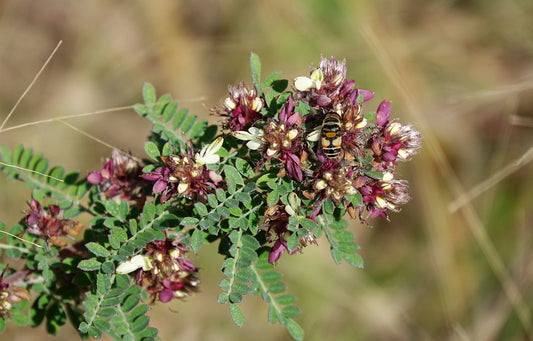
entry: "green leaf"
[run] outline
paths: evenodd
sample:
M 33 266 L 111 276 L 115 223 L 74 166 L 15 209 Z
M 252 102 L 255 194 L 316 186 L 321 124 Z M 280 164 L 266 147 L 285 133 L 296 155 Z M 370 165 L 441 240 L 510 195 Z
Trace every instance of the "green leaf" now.
M 274 205 L 278 203 L 280 194 L 279 193 L 277 190 L 272 190 L 267 196 L 267 204 L 270 206 Z
M 276 283 L 271 284 L 268 289 L 269 292 L 273 294 L 278 294 L 284 292 L 286 289 L 286 285 L 280 282 L 276 282 Z
M 221 292 L 223 293 L 220 293 L 217 299 L 217 303 L 224 304 L 228 303 L 229 302 L 229 298 L 227 293 L 225 292 Z
M 278 282 L 281 278 L 282 277 L 281 273 L 280 273 L 276 271 L 271 271 L 264 273 L 261 277 L 264 282 L 269 283 L 274 283 Z
M 145 316 L 141 316 L 135 320 L 131 327 L 131 330 L 135 333 L 139 332 L 143 330 L 148 326 L 150 319 L 148 316 L 144 315 Z
M 200 121 L 193 125 L 193 126 L 189 132 L 189 139 L 194 139 L 202 135 L 205 130 L 207 126 L 207 121 Z
M 290 318 L 287 322 L 287 326 L 286 326 L 290 334 L 295 340 L 299 341 L 303 340 L 304 336 L 304 332 L 302 328 L 295 321 L 291 319 Z
M 180 225 L 185 226 L 194 226 L 198 224 L 199 220 L 199 219 L 192 217 L 186 217 L 181 220 Z
M 250 64 L 253 82 L 259 94 L 262 94 L 261 83 L 260 85 L 261 71 L 261 64 L 260 59 L 258 55 L 252 52 L 250 56 Z
M 262 88 L 266 88 L 271 86 L 275 81 L 279 80 L 281 76 L 281 72 L 277 71 L 276 71 L 267 76 L 263 82 L 262 83 Z
M 363 268 L 364 266 L 364 262 L 362 258 L 359 254 L 355 253 L 343 253 L 342 256 L 343 259 L 351 265 L 358 268 Z
M 253 169 L 247 161 L 243 159 L 239 158 L 236 159 L 235 165 L 237 169 L 240 173 L 246 177 L 252 177 L 254 176 L 254 172 Z
M 108 322 L 103 319 L 95 319 L 93 322 L 94 326 L 95 326 L 101 330 L 104 331 L 109 331 L 111 327 L 111 326 Z
M 149 156 L 153 159 L 156 160 L 161 156 L 160 152 L 156 144 L 150 141 L 147 141 L 144 146 L 146 154 Z
M 191 238 L 191 246 L 194 252 L 197 253 L 201 247 L 202 247 L 204 238 L 203 237 L 203 233 L 200 228 L 199 230 L 198 228 L 194 230 L 192 235 Z
M 92 259 L 83 260 L 78 264 L 78 268 L 85 271 L 92 271 L 99 270 L 101 266 L 101 263 L 94 258 L 90 258 Z
M 6 322 L 4 317 L 0 317 L 0 333 L 3 333 L 5 331 L 6 327 Z
M 244 185 L 244 181 L 241 175 L 238 170 L 234 167 L 230 165 L 226 165 L 224 168 L 224 172 L 227 178 L 232 180 L 236 182 L 236 183 L 240 185 Z
M 121 305 L 124 312 L 128 312 L 134 308 L 138 305 L 141 299 L 141 296 L 137 294 L 130 294 L 132 295 L 128 295 Z
M 145 103 L 149 108 L 150 111 L 155 103 L 156 99 L 156 94 L 155 89 L 152 84 L 145 82 L 143 88 L 143 98 Z
M 204 216 L 208 214 L 208 210 L 206 206 L 202 203 L 200 202 L 198 202 L 194 204 L 195 207 L 198 215 L 200 216 Z
M 88 332 L 89 336 L 90 336 L 95 339 L 101 339 L 102 335 L 102 333 L 97 327 L 93 326 L 91 326 L 90 328 L 89 326 Z
M 316 223 L 312 220 L 308 218 L 303 218 L 299 220 L 299 224 L 303 226 L 305 229 L 310 230 L 314 230 L 316 227 Z
M 188 110 L 186 109 L 182 109 L 180 110 L 179 110 L 177 114 L 176 114 L 172 123 L 172 128 L 175 130 L 177 130 L 182 124 L 186 118 L 188 113 Z
M 188 116 L 183 123 L 181 127 L 182 132 L 185 134 L 191 129 L 196 121 L 197 117 L 198 116 Z
M 19 325 L 24 325 L 28 324 L 29 320 L 28 316 L 27 316 L 23 314 L 14 314 L 11 316 L 11 320 L 15 323 Z
M 168 123 L 171 119 L 172 120 L 177 111 L 178 107 L 178 104 L 175 102 L 169 102 L 165 107 L 163 111 L 162 119 L 164 123 Z
M 234 303 L 230 303 L 229 305 L 231 316 L 234 322 L 237 326 L 242 327 L 244 324 L 245 320 L 242 311 L 238 305 Z
M 290 318 L 295 317 L 301 314 L 301 310 L 295 306 L 287 306 L 282 309 L 282 313 L 284 317 L 288 317 Z
M 31 148 L 27 148 L 29 149 L 25 149 L 22 154 L 19 161 L 19 166 L 25 168 L 27 168 L 29 161 L 33 154 L 33 152 Z
M 92 242 L 90 242 L 85 245 L 87 249 L 97 256 L 106 257 L 110 255 L 109 251 L 104 247 L 99 244 Z
M 107 261 L 103 263 L 101 267 L 102 271 L 103 272 L 109 274 L 114 273 L 115 271 L 115 266 L 113 262 Z
M 236 192 L 234 196 L 235 199 L 242 202 L 251 202 L 251 197 L 249 193 L 243 192 Z
M 297 298 L 295 296 L 288 294 L 277 296 L 275 300 L 278 304 L 283 305 L 290 305 L 296 302 Z

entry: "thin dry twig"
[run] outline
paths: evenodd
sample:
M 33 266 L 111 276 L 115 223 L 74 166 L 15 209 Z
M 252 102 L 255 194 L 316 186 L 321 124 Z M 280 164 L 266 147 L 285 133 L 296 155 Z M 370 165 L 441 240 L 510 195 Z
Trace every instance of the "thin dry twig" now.
M 28 126 L 37 125 L 45 123 L 54 122 L 72 118 L 76 118 L 95 115 L 121 111 L 131 109 L 134 107 L 130 104 L 129 106 L 125 106 L 106 109 L 85 113 L 70 115 L 61 116 L 52 118 L 35 121 L 9 127 L 4 129 L 0 129 L 0 133 L 12 130 L 23 128 Z
M 453 213 L 468 203 L 481 194 L 493 187 L 498 183 L 512 174 L 533 160 L 533 145 L 518 159 L 512 162 L 501 170 L 487 179 L 466 192 L 450 203 L 449 207 L 449 211 Z
M 23 93 L 19 98 L 0 126 L 0 131 L 2 131 L 2 129 L 14 112 L 22 100 L 32 87 L 53 57 L 59 48 L 62 43 L 61 39 L 52 52 L 42 66 L 31 82 Z
M 84 131 L 83 130 L 72 125 L 63 120 L 58 120 L 58 121 L 72 129 L 77 132 L 101 144 L 111 149 L 115 149 L 120 150 L 120 148 L 114 146 Z M 140 159 L 130 155 L 130 157 L 134 159 L 139 162 L 143 162 Z
M 6 231 L 0 231 L 0 233 L 3 233 L 20 240 L 26 243 L 28 243 L 40 248 L 42 248 L 42 246 L 32 242 L 24 239 L 8 232 Z
M 56 180 L 60 182 L 64 182 L 64 180 L 60 179 L 50 175 L 44 173 L 29 169 L 14 165 L 6 163 L 0 161 L 0 164 L 4 166 L 21 170 L 26 171 L 31 173 L 35 173 L 43 176 L 49 178 Z

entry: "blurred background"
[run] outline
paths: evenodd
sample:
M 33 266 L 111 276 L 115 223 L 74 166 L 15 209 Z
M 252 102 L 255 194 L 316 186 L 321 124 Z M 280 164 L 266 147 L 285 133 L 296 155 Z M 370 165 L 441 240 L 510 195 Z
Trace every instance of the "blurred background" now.
M 143 81 L 152 82 L 160 94 L 169 93 L 192 113 L 216 123 L 205 108 L 219 105 L 230 84 L 251 83 L 248 60 L 252 50 L 262 58 L 263 76 L 281 70 L 285 79 L 307 74 L 321 57 L 347 58 L 348 78 L 355 79 L 358 87 L 374 91 L 375 97 L 364 109 L 372 112 L 383 98 L 392 101 L 392 117 L 399 117 L 403 123 L 412 122 L 424 135 L 424 147 L 413 161 L 399 166 L 401 177 L 410 180 L 411 202 L 387 221 L 372 221 L 373 229 L 352 221 L 366 269 L 334 264 L 325 240 L 320 240 L 320 246 L 306 248 L 304 255 L 283 256 L 278 266 L 291 293 L 298 295 L 302 314 L 296 319 L 304 328 L 307 340 L 526 340 L 533 335 L 531 307 L 533 300 L 533 168 L 531 164 L 533 135 L 533 2 L 528 0 L 486 1 L 435 1 L 272 0 L 120 1 L 0 0 L 0 121 L 3 121 L 60 40 L 63 44 L 3 128 L 60 116 L 86 113 L 140 103 Z M 284 328 L 267 323 L 267 305 L 258 297 L 247 297 L 242 307 L 247 319 L 243 328 L 234 326 L 227 306 L 216 304 L 221 260 L 214 246 L 205 246 L 194 260 L 201 269 L 201 293 L 170 306 L 154 306 L 150 316 L 162 340 L 291 340 Z M 112 150 L 57 121 L 0 131 L 0 143 L 13 147 L 21 143 L 43 153 L 54 163 L 82 173 L 101 168 L 101 161 Z M 150 125 L 129 109 L 67 120 L 72 125 L 112 145 L 141 156 Z M 10 182 L 0 175 L 0 219 L 11 225 L 19 220 L 31 193 L 21 184 Z M 10 323 L 2 340 L 73 340 L 77 333 L 67 324 L 55 338 L 46 335 L 45 328 L 23 328 Z

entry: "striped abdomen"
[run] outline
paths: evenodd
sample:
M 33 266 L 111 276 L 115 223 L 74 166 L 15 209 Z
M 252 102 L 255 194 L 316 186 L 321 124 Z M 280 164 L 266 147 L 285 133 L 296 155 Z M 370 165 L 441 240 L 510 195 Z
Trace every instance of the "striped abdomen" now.
M 325 155 L 330 158 L 336 158 L 340 155 L 342 139 L 341 124 L 341 120 L 339 115 L 334 112 L 330 112 L 325 115 L 322 126 L 321 137 L 321 143 L 322 149 Z

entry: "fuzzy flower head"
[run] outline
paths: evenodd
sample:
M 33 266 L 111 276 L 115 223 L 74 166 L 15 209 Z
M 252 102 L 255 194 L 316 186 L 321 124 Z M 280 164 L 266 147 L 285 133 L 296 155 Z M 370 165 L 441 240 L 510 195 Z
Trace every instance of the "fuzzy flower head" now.
M 6 266 L 0 275 L 0 318 L 3 317 L 9 316 L 10 311 L 13 307 L 13 303 L 17 303 L 26 300 L 30 300 L 31 298 L 27 290 L 21 287 L 17 286 L 11 284 L 9 280 L 15 276 L 9 278 L 5 278 L 7 268 Z
M 298 247 L 291 251 L 288 249 L 287 242 L 288 237 L 294 232 L 288 231 L 289 217 L 296 214 L 294 204 L 289 197 L 290 205 L 273 205 L 267 208 L 265 212 L 264 224 L 267 228 L 268 237 L 270 241 L 274 241 L 274 243 L 270 250 L 268 259 L 269 263 L 273 264 L 286 252 L 291 255 L 299 251 L 301 252 L 303 248 L 311 244 L 317 245 L 317 241 L 312 232 L 308 231 L 308 233 L 302 235 L 299 239 Z
M 321 109 L 323 112 L 345 110 L 351 107 L 356 107 L 371 99 L 373 95 L 370 91 L 356 88 L 355 81 L 346 79 L 346 60 L 339 61 L 332 57 L 328 59 L 321 58 L 318 68 L 311 71 L 311 77 L 302 76 L 295 78 L 294 83 L 297 98 L 307 103 L 312 107 L 316 109 Z
M 301 118 L 299 113 L 293 111 L 293 103 L 290 97 L 279 114 L 279 119 L 268 119 L 262 130 L 252 127 L 248 132 L 244 131 L 239 131 L 232 133 L 236 138 L 249 141 L 246 145 L 251 149 L 257 149 L 262 151 L 264 156 L 263 162 L 274 160 L 278 160 L 285 166 L 285 170 L 289 176 L 301 182 L 303 178 L 302 171 L 300 167 L 300 156 L 303 150 Z
M 49 205 L 47 210 L 43 209 L 38 201 L 33 198 L 29 204 L 29 208 L 26 212 L 26 220 L 27 228 L 26 232 L 43 237 L 46 241 L 46 242 L 56 246 L 62 247 L 66 246 L 66 242 L 60 238 L 67 237 L 71 237 L 77 235 L 82 230 L 83 225 L 75 221 L 68 219 L 63 219 L 63 212 L 59 206 L 55 205 Z
M 249 128 L 262 117 L 261 111 L 263 107 L 263 100 L 257 93 L 256 89 L 248 89 L 242 82 L 236 87 L 229 87 L 229 95 L 223 102 L 221 109 L 217 108 L 210 110 L 213 112 L 226 118 L 223 124 L 224 128 L 233 131 L 245 130 Z
M 377 165 L 382 164 L 382 168 L 387 169 L 387 163 L 395 164 L 399 161 L 408 161 L 422 147 L 422 138 L 420 133 L 409 124 L 405 125 L 400 124 L 397 120 L 389 121 L 390 111 L 390 105 L 388 101 L 384 101 L 378 106 L 377 117 L 377 125 L 379 129 L 379 134 L 372 139 L 371 148 L 374 154 L 374 163 Z
M 141 189 L 147 183 L 140 177 L 142 174 L 142 166 L 130 155 L 124 153 L 113 149 L 111 158 L 106 161 L 102 170 L 98 171 L 91 171 L 87 177 L 88 182 L 98 186 L 105 199 L 114 198 L 118 200 L 134 200 L 139 201 L 142 205 L 143 197 Z
M 156 168 L 153 172 L 144 173 L 142 176 L 145 180 L 151 181 L 155 181 L 153 188 L 153 193 L 162 193 L 160 201 L 163 203 L 169 200 L 174 196 L 192 198 L 201 200 L 205 200 L 206 196 L 219 186 L 222 182 L 222 178 L 219 174 L 212 170 L 207 169 L 206 164 L 215 163 L 219 161 L 219 157 L 216 153 L 222 145 L 223 139 L 219 138 L 205 147 L 199 152 L 195 154 L 189 149 L 180 155 L 160 156 L 165 166 Z
M 370 214 L 371 218 L 374 218 L 380 216 L 387 219 L 387 212 L 388 210 L 396 212 L 400 211 L 399 206 L 403 205 L 410 200 L 407 190 L 407 181 L 403 180 L 396 180 L 390 179 L 378 180 L 361 177 L 364 179 L 358 179 L 358 182 L 366 183 L 360 189 L 366 208 Z
M 326 198 L 336 202 L 342 202 L 346 197 L 354 194 L 357 192 L 352 176 L 353 172 L 350 168 L 342 167 L 338 160 L 325 159 L 327 160 L 318 171 L 314 179 L 313 188 L 315 192 L 315 195 L 318 194 L 319 198 Z
M 182 298 L 188 295 L 197 289 L 199 282 L 196 276 L 198 271 L 197 267 L 185 257 L 189 249 L 180 241 L 167 238 L 164 241 L 156 240 L 146 245 L 147 254 L 134 256 L 130 261 L 121 264 L 117 267 L 116 272 L 124 274 L 136 271 L 136 280 L 137 284 L 142 286 L 147 292 L 153 296 L 154 300 L 158 297 L 161 302 L 168 302 L 174 298 Z

